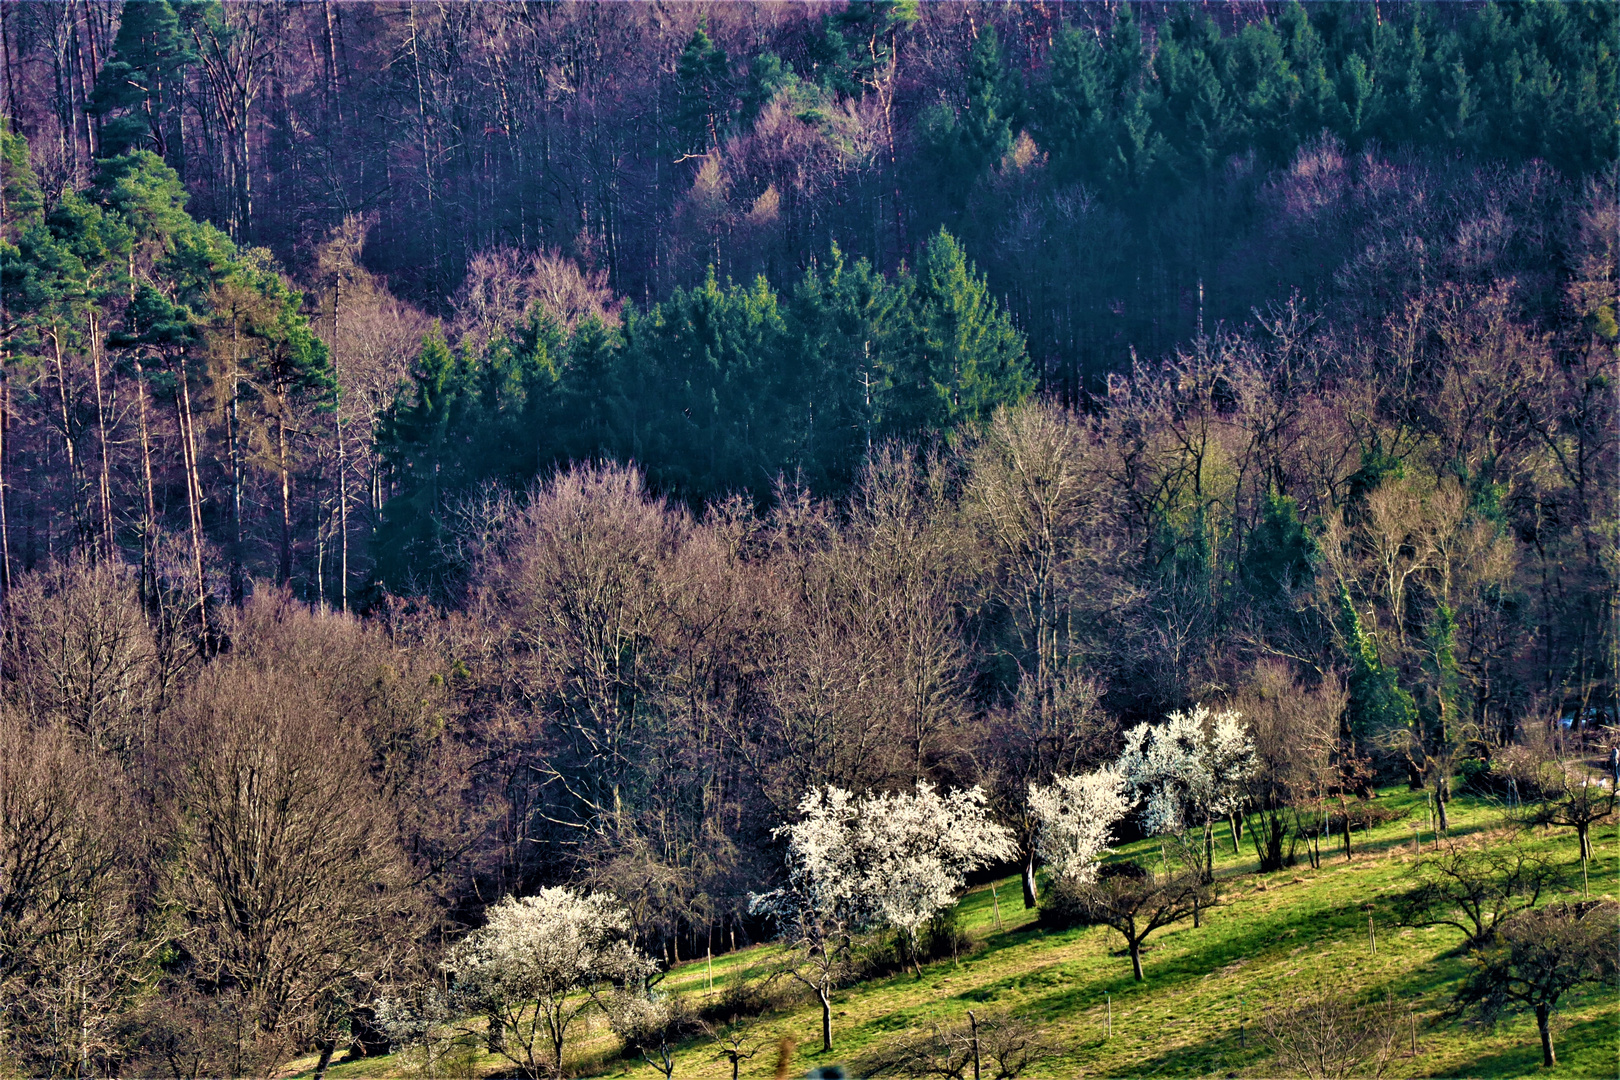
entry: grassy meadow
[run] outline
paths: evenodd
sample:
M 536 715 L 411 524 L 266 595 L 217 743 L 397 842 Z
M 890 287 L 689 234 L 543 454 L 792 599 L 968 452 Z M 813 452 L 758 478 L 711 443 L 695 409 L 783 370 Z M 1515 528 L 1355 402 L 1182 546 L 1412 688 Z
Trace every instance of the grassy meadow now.
M 785 1001 L 778 1010 L 741 1023 L 760 1050 L 740 1067 L 744 1078 L 773 1077 L 780 1038 L 796 1040 L 791 1075 L 858 1060 L 907 1029 L 963 1022 L 967 1011 L 1016 1014 L 1041 1026 L 1051 1047 L 1021 1074 L 1027 1077 L 1272 1077 L 1279 1074 L 1257 1033 L 1267 1005 L 1292 1003 L 1321 989 L 1394 1002 L 1408 1020 L 1386 1077 L 1519 1077 L 1543 1074 L 1533 1017 L 1521 1014 L 1492 1028 L 1441 1016 L 1467 966 L 1455 950 L 1461 936 L 1451 928 L 1400 928 L 1381 901 L 1405 888 L 1415 860 L 1413 823 L 1424 820 L 1423 849 L 1431 845 L 1422 793 L 1385 789 L 1378 802 L 1404 816 L 1353 836 L 1353 858 L 1326 848 L 1320 871 L 1306 864 L 1261 876 L 1251 847 L 1237 854 L 1224 827 L 1217 835 L 1217 871 L 1223 896 L 1198 929 L 1186 921 L 1152 936 L 1144 953 L 1145 982 L 1134 982 L 1120 935 L 1105 927 L 1047 931 L 1023 908 L 1016 878 L 969 890 L 958 913 L 972 946 L 959 958 L 851 986 L 835 995 L 833 1054 L 820 1052 L 820 1010 L 809 996 Z M 1565 998 L 1554 1028 L 1559 1064 L 1548 1077 L 1620 1076 L 1620 993 L 1613 987 L 1586 987 Z M 767 944 L 675 968 L 660 988 L 701 997 L 720 992 L 730 980 L 768 975 L 779 950 Z M 599 1010 L 582 1019 L 570 1042 L 570 1069 L 578 1076 L 621 1076 L 650 1080 L 661 1074 L 640 1059 L 624 1059 Z M 1612 820 L 1595 833 L 1590 895 L 1620 895 L 1620 846 Z M 327 1075 L 337 1080 L 429 1074 L 420 1059 L 407 1053 L 334 1064 Z M 1463 796 L 1452 803 L 1450 835 L 1486 842 L 1501 823 L 1501 809 Z M 676 1057 L 675 1077 L 730 1077 L 731 1066 L 707 1039 L 686 1044 Z M 432 1075 L 488 1077 L 511 1069 L 504 1060 L 471 1050 L 435 1063 Z M 1574 865 L 1578 850 L 1572 829 L 1538 830 L 1533 840 Z M 1114 858 L 1158 859 L 1156 840 L 1123 846 Z M 307 1076 L 314 1062 L 304 1058 L 286 1074 Z M 1573 873 L 1575 899 L 1581 890 L 1578 866 Z M 1377 950 L 1369 940 L 1369 904 Z

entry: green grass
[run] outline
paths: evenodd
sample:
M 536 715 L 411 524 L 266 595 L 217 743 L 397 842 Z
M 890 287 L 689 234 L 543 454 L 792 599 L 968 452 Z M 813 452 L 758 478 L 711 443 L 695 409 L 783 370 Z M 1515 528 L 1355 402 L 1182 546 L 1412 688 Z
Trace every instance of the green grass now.
M 753 1022 L 751 1034 L 765 1047 L 741 1069 L 744 1077 L 773 1076 L 776 1040 L 786 1035 L 800 1043 L 792 1066 L 798 1076 L 818 1065 L 848 1062 L 907 1028 L 963 1021 L 967 1010 L 1012 1012 L 1039 1023 L 1051 1037 L 1054 1051 L 1030 1067 L 1027 1077 L 1276 1076 L 1276 1070 L 1254 1033 L 1264 1008 L 1324 988 L 1369 999 L 1389 996 L 1417 1017 L 1417 1055 L 1410 1056 L 1409 1035 L 1386 1075 L 1402 1077 L 1519 1077 L 1540 1074 L 1540 1053 L 1532 1018 L 1519 1016 L 1491 1028 L 1439 1018 L 1466 966 L 1455 951 L 1460 935 L 1448 928 L 1402 929 L 1376 909 L 1377 953 L 1369 949 L 1366 905 L 1401 889 L 1412 864 L 1412 833 L 1405 819 L 1354 835 L 1355 858 L 1327 852 L 1320 872 L 1302 866 L 1259 876 L 1252 849 L 1235 855 L 1228 837 L 1216 865 L 1225 896 L 1197 930 L 1186 922 L 1151 937 L 1144 955 L 1146 982 L 1135 983 L 1118 934 L 1104 928 L 1044 932 L 1022 905 L 1016 878 L 998 883 L 1001 928 L 997 930 L 990 886 L 973 889 L 961 901 L 961 923 L 978 947 L 970 956 L 850 987 L 835 995 L 834 1054 L 820 1054 L 819 1008 L 809 1000 Z M 1554 1032 L 1560 1064 L 1548 1077 L 1613 1077 L 1620 1073 L 1620 997 L 1614 987 L 1589 987 L 1565 999 Z M 651 1080 L 659 1074 L 643 1063 L 617 1059 L 617 1042 L 598 1017 L 570 1046 L 571 1065 L 579 1075 L 620 1075 Z M 1595 837 L 1592 895 L 1620 893 L 1620 850 L 1612 824 Z M 765 945 L 714 959 L 713 993 L 735 978 L 768 968 L 776 949 Z M 729 1077 L 729 1066 L 706 1041 L 682 1048 L 677 1077 Z M 1460 797 L 1453 803 L 1452 836 L 1481 832 L 1499 821 L 1495 808 Z M 335 1065 L 328 1074 L 338 1080 L 408 1074 L 407 1061 L 386 1057 Z M 672 970 L 662 988 L 700 996 L 710 993 L 706 965 L 700 960 Z M 1577 852 L 1572 829 L 1538 833 L 1534 842 L 1573 862 Z M 1419 818 L 1424 801 L 1403 789 L 1390 789 L 1379 802 Z M 1143 842 L 1124 847 L 1116 857 L 1158 858 L 1157 843 Z M 472 1075 L 498 1071 L 502 1063 L 481 1055 L 465 1065 Z M 1112 998 L 1113 1036 L 1104 1038 L 1106 1001 Z

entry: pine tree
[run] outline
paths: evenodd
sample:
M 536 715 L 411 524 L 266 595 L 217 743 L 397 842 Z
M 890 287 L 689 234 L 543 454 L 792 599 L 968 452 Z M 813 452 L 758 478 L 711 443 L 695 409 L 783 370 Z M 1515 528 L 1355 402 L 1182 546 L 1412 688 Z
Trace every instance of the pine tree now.
M 701 156 L 719 146 L 730 118 L 731 85 L 729 60 L 724 50 L 715 45 L 709 36 L 705 25 L 700 24 L 688 41 L 677 64 L 677 136 L 680 152 L 690 156 Z
M 1184 13 L 1172 21 L 1153 61 L 1163 95 L 1159 124 L 1179 159 L 1180 170 L 1193 177 L 1210 171 L 1235 147 L 1231 137 L 1231 99 L 1217 69 L 1223 53 L 1220 29 L 1206 16 Z
M 379 576 L 392 590 L 404 594 L 425 592 L 442 585 L 437 548 L 446 494 L 458 488 L 463 434 L 471 429 L 467 414 L 474 403 L 468 366 L 452 354 L 437 323 L 425 337 L 411 374 L 412 389 L 385 412 L 378 425 L 378 445 L 398 491 L 384 507 L 383 523 L 378 533 L 376 549 Z
M 1103 54 L 1095 38 L 1066 23 L 1059 31 L 1050 50 L 1046 78 L 1035 98 L 1037 103 L 1033 119 L 1037 141 L 1048 150 L 1055 173 L 1069 180 L 1094 175 L 1098 135 L 1105 121 L 1106 96 Z
M 102 118 L 101 149 L 104 156 L 112 157 L 133 149 L 149 149 L 177 166 L 182 148 L 179 125 L 186 69 L 197 59 L 184 38 L 179 19 L 169 0 L 126 0 L 112 57 L 98 75 L 88 108 L 92 115 Z

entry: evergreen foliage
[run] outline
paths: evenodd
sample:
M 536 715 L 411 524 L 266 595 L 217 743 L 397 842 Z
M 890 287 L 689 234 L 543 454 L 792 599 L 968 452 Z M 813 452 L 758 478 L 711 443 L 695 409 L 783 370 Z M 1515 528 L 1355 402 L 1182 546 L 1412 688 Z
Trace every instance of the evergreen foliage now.
M 400 493 L 389 503 L 381 546 L 385 579 L 398 588 L 434 586 L 442 576 L 434 555 L 439 521 L 451 502 L 488 481 L 516 489 L 568 460 L 630 460 L 642 464 L 652 485 L 697 504 L 738 492 L 767 502 L 779 477 L 804 483 L 816 490 L 842 490 L 853 480 L 871 440 L 944 434 L 1025 398 L 1033 388 L 1022 338 L 956 240 L 942 230 L 926 244 L 915 271 L 885 278 L 863 260 L 850 266 L 835 248 L 825 268 L 812 268 L 785 298 L 762 277 L 745 286 L 708 279 L 644 310 L 629 309 L 618 331 L 588 319 L 569 337 L 543 313 L 480 351 L 468 345 L 454 353 L 437 331 L 425 340 L 410 385 L 379 428 L 379 445 Z

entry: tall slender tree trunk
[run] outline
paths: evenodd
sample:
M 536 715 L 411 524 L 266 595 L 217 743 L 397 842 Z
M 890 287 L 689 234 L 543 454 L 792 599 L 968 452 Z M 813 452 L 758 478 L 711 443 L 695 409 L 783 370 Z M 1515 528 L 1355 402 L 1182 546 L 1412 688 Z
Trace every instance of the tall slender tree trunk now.
M 0 609 L 3 609 L 3 602 L 8 595 L 12 584 L 5 474 L 6 452 L 8 448 L 7 440 L 10 412 L 10 387 L 8 374 L 0 370 Z
M 243 531 L 242 510 L 244 467 L 241 449 L 239 409 L 240 395 L 239 330 L 233 318 L 232 333 L 232 363 L 228 423 L 232 477 L 232 528 L 230 582 L 232 604 L 240 606 L 245 598 L 245 576 L 243 566 Z
M 1556 1066 L 1556 1058 L 1550 1028 L 1550 1008 L 1547 1004 L 1536 1005 L 1535 1010 L 1538 1030 L 1541 1042 L 1544 1068 L 1552 1068 Z
M 111 496 L 109 443 L 107 429 L 107 412 L 104 394 L 99 332 L 93 312 L 90 317 L 90 347 L 96 394 L 99 458 L 98 493 L 104 555 L 110 561 L 114 554 L 114 528 Z
M 8 128 L 14 133 L 17 129 L 17 97 L 15 85 L 14 66 L 11 48 L 11 35 L 7 24 L 6 13 L 10 5 L 0 3 L 0 61 L 4 62 L 5 74 L 6 108 L 4 111 Z
M 349 578 L 349 548 L 347 474 L 346 449 L 343 428 L 343 400 L 338 352 L 336 347 L 338 335 L 341 275 L 337 275 L 334 280 L 333 303 L 333 327 L 331 356 L 337 397 L 334 411 L 339 491 L 338 514 L 339 536 L 339 609 L 347 613 L 347 589 Z
M 1131 939 L 1128 946 L 1130 958 L 1132 963 L 1133 974 L 1135 981 L 1145 981 L 1145 977 L 1141 959 L 1141 948 L 1139 939 Z
M 82 543 L 84 530 L 83 515 L 80 507 L 79 476 L 80 472 L 76 445 L 72 433 L 70 411 L 66 396 L 67 388 L 59 328 L 53 323 L 50 331 L 57 382 L 62 434 L 68 474 L 70 513 L 74 522 L 77 539 Z
M 823 985 L 816 990 L 822 1011 L 822 1026 L 823 1052 L 830 1052 L 832 1048 L 832 1013 L 830 991 Z
M 190 405 L 188 380 L 182 362 L 178 369 L 177 415 L 179 422 L 182 447 L 182 462 L 186 480 L 193 568 L 199 608 L 199 617 L 202 631 L 206 635 L 207 630 L 206 593 L 202 548 L 201 491 L 196 459 L 197 451 L 193 431 L 193 413 Z
M 285 586 L 290 582 L 292 565 L 292 550 L 290 508 L 290 479 L 285 424 L 283 412 L 286 404 L 284 394 L 279 402 L 275 425 L 280 487 L 280 547 L 278 567 L 279 584 Z
M 1021 877 L 1024 905 L 1026 909 L 1032 909 L 1036 907 L 1038 902 L 1038 896 L 1035 873 L 1035 854 L 1033 848 L 1025 853 Z
M 97 130 L 99 122 L 93 128 L 91 117 L 87 107 L 93 90 L 93 84 L 97 71 L 96 55 L 90 19 L 89 2 L 85 0 L 82 26 L 77 14 L 73 16 L 74 24 L 75 52 L 77 58 L 81 107 L 78 111 L 82 116 L 87 157 L 93 161 L 97 154 Z
M 143 516 L 141 530 L 141 590 L 143 602 L 149 606 L 155 603 L 156 589 L 155 552 L 154 548 L 156 523 L 151 453 L 150 425 L 143 367 L 137 353 L 133 361 L 136 386 L 138 433 L 141 451 Z

